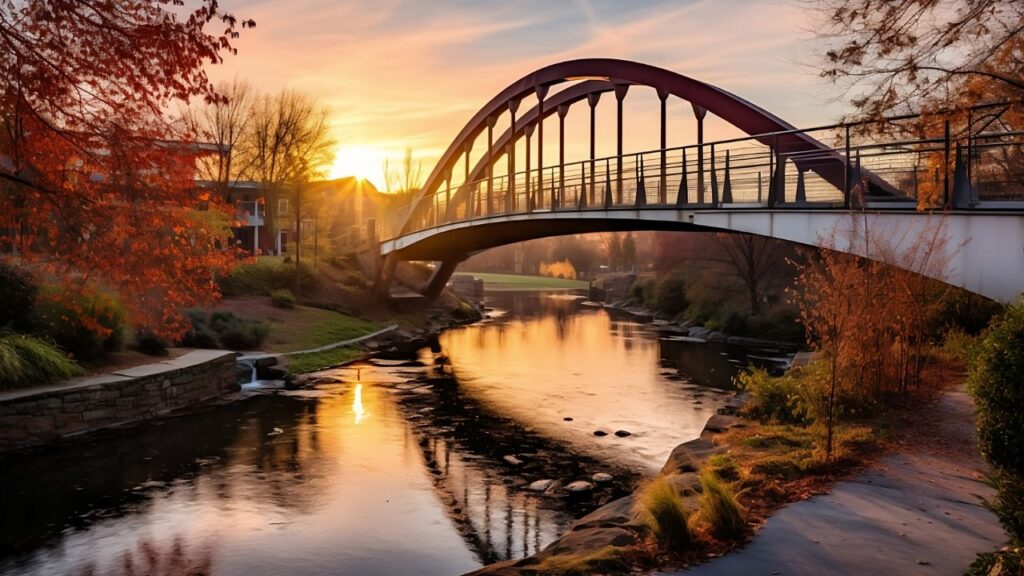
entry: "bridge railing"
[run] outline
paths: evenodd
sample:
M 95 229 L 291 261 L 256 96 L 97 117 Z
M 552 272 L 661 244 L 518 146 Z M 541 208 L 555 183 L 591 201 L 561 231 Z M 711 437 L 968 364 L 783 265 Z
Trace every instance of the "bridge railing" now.
M 937 208 L 1000 208 L 1000 202 L 1024 202 L 1024 132 L 989 132 L 951 136 L 948 127 L 940 136 L 916 137 L 915 116 L 892 120 L 883 139 L 869 133 L 862 124 L 845 124 L 779 132 L 577 161 L 455 183 L 424 196 L 417 205 L 401 209 L 377 223 L 381 240 L 450 223 L 485 217 L 545 211 L 596 211 L 646 208 L 726 209 L 804 209 L 844 207 L 867 204 L 880 209 L 914 209 L 919 205 Z

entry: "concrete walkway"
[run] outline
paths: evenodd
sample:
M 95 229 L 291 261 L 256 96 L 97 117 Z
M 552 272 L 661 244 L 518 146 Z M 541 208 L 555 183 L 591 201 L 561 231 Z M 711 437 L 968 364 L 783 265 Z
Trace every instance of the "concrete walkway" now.
M 882 458 L 875 466 L 849 480 L 838 483 L 830 493 L 788 506 L 774 514 L 746 547 L 687 571 L 667 573 L 691 576 L 737 576 L 896 575 L 962 575 L 978 552 L 994 550 L 1005 543 L 1005 535 L 994 516 L 980 505 L 977 495 L 992 497 L 993 491 L 979 481 L 985 467 L 976 448 L 972 401 L 962 389 L 945 395 L 914 428 L 915 437 L 899 450 Z

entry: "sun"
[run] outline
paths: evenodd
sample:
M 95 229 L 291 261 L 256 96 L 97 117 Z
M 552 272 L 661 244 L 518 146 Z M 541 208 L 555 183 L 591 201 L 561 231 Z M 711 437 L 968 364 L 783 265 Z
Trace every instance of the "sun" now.
M 383 165 L 386 154 L 378 149 L 366 146 L 352 146 L 342 145 L 337 148 L 334 162 L 330 168 L 328 176 L 332 179 L 353 176 L 359 179 L 370 181 L 377 189 L 382 189 L 383 171 Z

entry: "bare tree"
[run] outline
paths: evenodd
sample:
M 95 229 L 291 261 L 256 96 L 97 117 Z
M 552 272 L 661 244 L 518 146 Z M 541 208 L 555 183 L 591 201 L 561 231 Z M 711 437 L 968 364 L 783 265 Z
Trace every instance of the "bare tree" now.
M 321 175 L 333 159 L 334 140 L 330 136 L 327 110 L 321 106 L 308 94 L 294 90 L 284 90 L 275 96 L 264 95 L 255 102 L 247 138 L 243 140 L 239 153 L 249 178 L 260 182 L 267 202 L 266 211 L 267 221 L 274 236 L 280 228 L 278 218 L 281 198 L 290 197 L 295 199 L 297 219 L 301 217 L 301 187 L 310 180 Z M 296 247 L 299 239 L 296 229 Z
M 1015 94 L 1015 100 L 1024 95 L 1024 3 L 1017 0 L 819 0 L 809 3 L 823 13 L 822 33 L 830 44 L 821 75 L 839 81 L 853 96 L 852 101 L 864 115 L 875 118 L 889 114 L 910 111 L 917 107 L 952 108 L 972 103 L 964 89 L 974 85 L 974 103 Z
M 246 171 L 246 166 L 235 160 L 249 160 L 242 146 L 249 138 L 255 95 L 249 82 L 236 78 L 231 82 L 218 84 L 216 90 L 225 98 L 206 103 L 199 107 L 186 110 L 183 116 L 190 130 L 200 142 L 214 145 L 217 149 L 216 154 L 200 156 L 197 162 L 198 178 L 214 182 L 224 198 L 229 200 L 230 183 Z
M 390 158 L 383 161 L 383 171 L 386 193 L 406 193 L 418 189 L 422 183 L 422 162 L 414 159 L 413 149 L 406 147 L 400 167 L 391 168 Z
M 723 264 L 742 280 L 748 292 L 751 315 L 758 315 L 761 310 L 761 304 L 774 279 L 779 273 L 783 258 L 778 241 L 770 238 L 748 234 L 732 233 L 716 235 L 721 252 L 716 255 L 710 255 L 707 259 Z

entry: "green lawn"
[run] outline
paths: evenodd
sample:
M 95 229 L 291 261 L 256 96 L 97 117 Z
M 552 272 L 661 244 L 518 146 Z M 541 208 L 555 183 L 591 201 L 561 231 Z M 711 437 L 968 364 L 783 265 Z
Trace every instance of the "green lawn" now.
M 271 332 L 266 345 L 273 352 L 288 352 L 309 349 L 355 338 L 380 330 L 382 326 L 374 322 L 351 317 L 337 312 L 316 308 L 297 306 L 286 320 L 271 320 Z
M 216 308 L 229 311 L 243 318 L 269 323 L 271 330 L 262 348 L 269 352 L 289 352 L 314 348 L 359 337 L 379 330 L 384 327 L 375 322 L 352 317 L 335 311 L 299 305 L 289 309 L 276 308 L 272 305 L 268 297 L 246 297 L 223 299 Z
M 358 348 L 348 347 L 341 347 L 313 353 L 292 355 L 287 357 L 287 366 L 290 373 L 299 374 L 313 372 L 348 362 L 361 356 L 364 352 Z
M 541 276 L 470 272 L 464 273 L 484 281 L 486 290 L 493 291 L 562 290 L 586 289 L 590 285 L 586 281 L 571 279 L 563 279 Z

